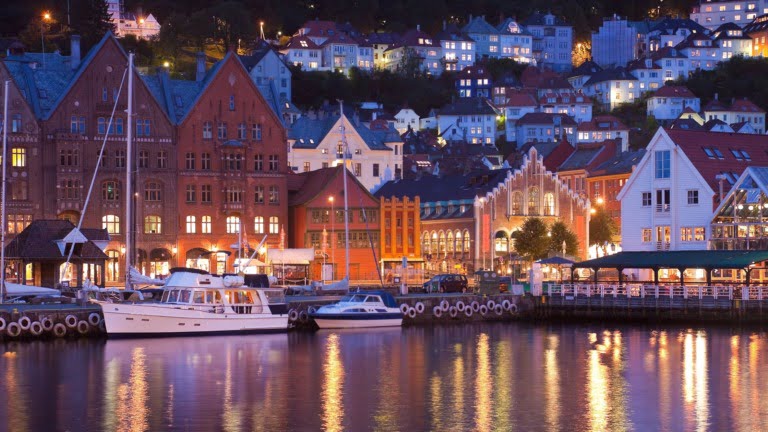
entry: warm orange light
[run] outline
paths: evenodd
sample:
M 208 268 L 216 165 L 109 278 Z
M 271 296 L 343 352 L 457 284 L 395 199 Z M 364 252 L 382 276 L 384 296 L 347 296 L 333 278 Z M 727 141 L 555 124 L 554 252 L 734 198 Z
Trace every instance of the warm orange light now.
M 328 201 L 332 203 L 334 202 L 334 198 L 333 196 L 329 196 Z
M 145 20 L 144 18 L 140 18 L 139 21 L 140 24 L 144 24 Z
M 43 19 L 46 20 L 46 21 L 51 19 L 51 14 L 48 12 L 44 12 L 43 15 Z
M 602 204 L 604 203 L 604 199 L 602 197 L 598 197 L 600 198 L 597 198 L 597 204 Z
M 597 213 L 596 212 L 596 209 L 592 208 L 591 210 L 590 208 L 590 213 L 593 214 Z

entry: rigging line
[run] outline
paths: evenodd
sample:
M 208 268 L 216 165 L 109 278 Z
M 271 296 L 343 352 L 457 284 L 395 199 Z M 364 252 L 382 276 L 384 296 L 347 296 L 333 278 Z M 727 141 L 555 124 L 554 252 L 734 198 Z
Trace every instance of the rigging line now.
M 103 141 L 93 174 L 91 180 L 88 191 L 78 223 L 77 228 L 78 232 L 80 231 L 89 203 L 98 172 L 102 162 L 107 142 L 116 110 L 123 87 L 128 68 L 126 68 L 122 77 L 118 92 L 105 133 Z M 69 268 L 70 262 L 74 249 L 74 243 L 69 251 L 64 267 L 60 274 L 59 281 L 62 281 Z
M 363 206 L 363 200 L 361 197 L 360 201 L 361 211 L 366 228 L 366 237 L 367 235 L 372 250 L 375 266 L 379 279 L 381 285 L 383 288 L 383 280 L 381 271 L 379 267 L 376 252 L 371 234 L 369 229 L 368 222 L 368 218 L 365 210 Z M 381 238 L 379 240 L 381 243 Z

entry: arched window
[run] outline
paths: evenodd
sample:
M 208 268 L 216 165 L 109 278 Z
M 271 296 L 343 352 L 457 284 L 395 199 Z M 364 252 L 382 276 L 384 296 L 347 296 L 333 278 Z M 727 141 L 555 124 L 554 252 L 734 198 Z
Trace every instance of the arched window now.
M 145 201 L 156 202 L 162 201 L 162 186 L 159 182 L 155 181 L 148 181 L 145 185 Z
M 511 210 L 511 215 L 522 215 L 522 206 L 523 196 L 520 191 L 515 191 L 512 193 Z
M 443 254 L 444 253 L 446 252 L 446 242 L 445 233 L 442 231 L 440 231 L 438 239 L 438 247 L 439 253 Z
M 508 252 L 508 236 L 504 231 L 500 231 L 495 234 L 494 239 L 494 250 L 497 252 Z
M 463 244 L 462 235 L 461 231 L 457 230 L 455 234 L 455 248 L 456 252 L 463 252 Z
M 240 231 L 240 216 L 228 216 L 226 219 L 226 232 L 229 234 L 238 234 Z
M 115 215 L 103 215 L 102 218 L 102 228 L 107 230 L 109 234 L 120 234 L 120 220 L 119 216 Z
M 555 206 L 554 195 L 551 193 L 546 193 L 544 196 L 544 215 L 549 216 L 554 216 L 555 214 Z
M 154 215 L 149 215 L 144 218 L 144 234 L 162 234 L 162 221 L 160 216 Z
M 191 234 L 195 234 L 196 232 L 196 216 L 192 215 L 188 215 L 187 217 L 186 215 L 186 233 Z
M 107 262 L 106 273 L 106 282 L 118 282 L 120 275 L 119 265 L 120 261 L 120 253 L 116 250 L 107 250 L 106 253 L 108 258 Z
M 528 215 L 539 215 L 539 191 L 537 187 L 530 187 L 528 194 Z
M 465 229 L 464 232 L 463 239 L 464 237 L 464 252 L 470 252 L 470 238 L 469 231 Z
M 446 243 L 447 252 L 451 253 L 454 252 L 455 248 L 454 240 L 454 236 L 452 231 L 448 231 L 446 238 L 447 244 Z
M 118 201 L 120 198 L 119 183 L 114 180 L 109 180 L 102 183 L 102 199 L 105 201 Z
M 430 253 L 430 241 L 429 232 L 424 232 L 422 238 L 422 246 L 421 244 L 422 250 L 422 254 L 426 254 Z
M 431 253 L 438 253 L 439 249 L 438 248 L 438 233 L 434 231 L 433 231 L 431 235 L 431 247 L 430 249 Z

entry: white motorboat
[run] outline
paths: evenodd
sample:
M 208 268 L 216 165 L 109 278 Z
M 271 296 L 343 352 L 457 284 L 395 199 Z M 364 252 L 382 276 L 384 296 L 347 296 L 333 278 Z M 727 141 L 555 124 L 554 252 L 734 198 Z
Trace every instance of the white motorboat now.
M 321 307 L 310 315 L 315 321 L 320 329 L 364 328 L 402 326 L 403 315 L 392 295 L 383 291 L 351 293 L 341 298 L 339 302 Z
M 158 303 L 113 303 L 106 301 L 94 301 L 102 306 L 107 335 L 111 337 L 146 336 L 170 336 L 278 332 L 287 331 L 288 323 L 284 295 L 282 289 L 255 288 L 244 285 L 243 277 L 232 275 L 219 276 L 195 269 L 178 269 L 173 271 L 165 283 L 161 299 Z

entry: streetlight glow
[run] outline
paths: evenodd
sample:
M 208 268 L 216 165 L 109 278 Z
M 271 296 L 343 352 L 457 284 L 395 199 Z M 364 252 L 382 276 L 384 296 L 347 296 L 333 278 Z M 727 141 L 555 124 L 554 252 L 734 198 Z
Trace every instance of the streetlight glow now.
M 43 19 L 47 21 L 51 19 L 51 14 L 48 12 L 44 12 L 43 15 Z

